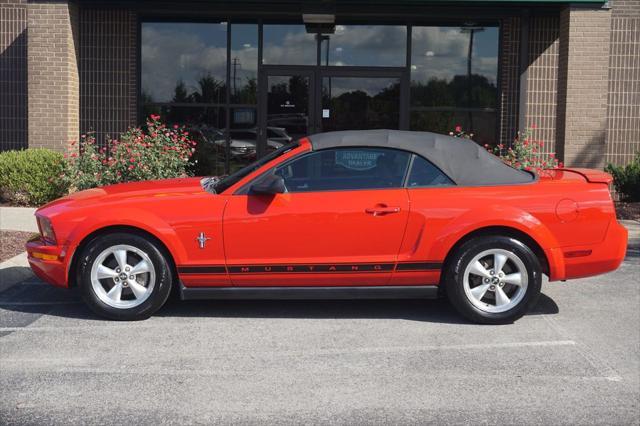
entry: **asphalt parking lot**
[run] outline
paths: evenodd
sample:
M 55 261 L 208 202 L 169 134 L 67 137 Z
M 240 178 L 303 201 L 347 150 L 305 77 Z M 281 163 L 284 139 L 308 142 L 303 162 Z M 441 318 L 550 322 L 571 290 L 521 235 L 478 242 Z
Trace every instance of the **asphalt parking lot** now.
M 107 322 L 96 318 L 82 305 L 77 294 L 30 280 L 0 292 L 0 424 L 151 424 L 224 423 L 399 424 L 640 424 L 640 251 L 631 249 L 620 270 L 605 276 L 546 285 L 536 310 L 511 326 L 480 326 L 463 322 L 445 301 L 247 301 L 173 302 L 148 321 L 132 323 Z

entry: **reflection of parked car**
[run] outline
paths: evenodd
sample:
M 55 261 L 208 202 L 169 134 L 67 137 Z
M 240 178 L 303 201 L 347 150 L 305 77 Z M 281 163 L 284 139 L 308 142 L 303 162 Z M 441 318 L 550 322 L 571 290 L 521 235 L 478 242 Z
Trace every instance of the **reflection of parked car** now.
M 251 129 L 231 129 L 230 132 L 231 139 L 230 144 L 230 153 L 231 157 L 237 157 L 245 159 L 250 159 L 256 157 L 257 135 L 257 130 L 253 128 Z M 225 136 L 223 131 L 214 127 L 200 126 L 189 129 L 196 140 L 215 144 L 220 154 L 224 154 L 225 148 Z M 292 141 L 292 137 L 287 134 L 286 129 L 275 127 L 267 127 L 267 151 L 273 151 Z
M 289 136 L 285 128 L 281 127 L 267 127 L 267 136 L 268 140 L 285 144 L 292 142 L 293 138 Z
M 292 138 L 287 134 L 286 129 L 275 127 L 267 127 L 267 147 L 269 151 L 277 149 L 292 141 Z M 258 136 L 257 135 L 257 129 L 253 128 L 251 129 L 231 129 L 230 132 L 232 139 L 252 143 L 255 148 Z
M 293 113 L 289 114 L 270 114 L 267 118 L 267 125 L 271 128 L 282 128 L 287 129 L 288 133 L 301 136 L 307 133 L 308 125 L 308 118 L 306 114 L 298 113 Z
M 200 140 L 209 143 L 214 144 L 221 155 L 224 155 L 225 149 L 225 137 L 223 131 L 213 127 L 203 126 L 190 129 L 191 133 L 196 135 L 196 140 Z M 250 158 L 254 158 L 256 154 L 256 146 L 254 142 L 243 140 L 234 139 L 232 134 L 232 138 L 230 142 L 230 153 L 231 157 Z

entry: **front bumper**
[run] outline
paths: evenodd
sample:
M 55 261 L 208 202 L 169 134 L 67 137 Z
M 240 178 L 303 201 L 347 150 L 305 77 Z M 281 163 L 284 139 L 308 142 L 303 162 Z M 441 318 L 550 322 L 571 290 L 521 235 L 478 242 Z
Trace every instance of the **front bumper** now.
M 28 262 L 34 274 L 46 282 L 55 286 L 62 287 L 68 287 L 67 272 L 67 262 L 65 250 L 61 247 L 52 245 L 47 245 L 38 237 L 27 242 L 25 247 L 28 255 Z

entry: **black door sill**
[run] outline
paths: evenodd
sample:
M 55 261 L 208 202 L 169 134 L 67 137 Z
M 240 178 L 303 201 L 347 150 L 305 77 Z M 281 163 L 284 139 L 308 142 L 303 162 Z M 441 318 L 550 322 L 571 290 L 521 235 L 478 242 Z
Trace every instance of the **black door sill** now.
M 430 285 L 428 286 L 360 286 L 338 287 L 304 287 L 300 286 L 262 287 L 210 287 L 188 288 L 181 285 L 181 300 L 220 299 L 266 299 L 279 300 L 324 299 L 399 299 L 434 298 L 438 297 L 438 286 Z

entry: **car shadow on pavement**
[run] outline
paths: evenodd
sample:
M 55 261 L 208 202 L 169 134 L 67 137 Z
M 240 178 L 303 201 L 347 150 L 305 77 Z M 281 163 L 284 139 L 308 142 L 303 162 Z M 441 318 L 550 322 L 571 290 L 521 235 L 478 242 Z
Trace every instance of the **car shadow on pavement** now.
M 446 299 L 411 299 L 339 300 L 217 300 L 183 301 L 173 296 L 155 316 L 160 317 L 254 318 L 349 319 L 400 319 L 427 322 L 457 324 L 466 322 L 453 308 Z M 14 286 L 0 293 L 0 310 L 26 314 L 35 318 L 44 315 L 77 319 L 100 320 L 83 303 L 77 289 L 65 290 L 40 283 L 26 282 Z M 548 296 L 542 293 L 537 304 L 528 315 L 543 315 L 559 313 L 558 305 Z

